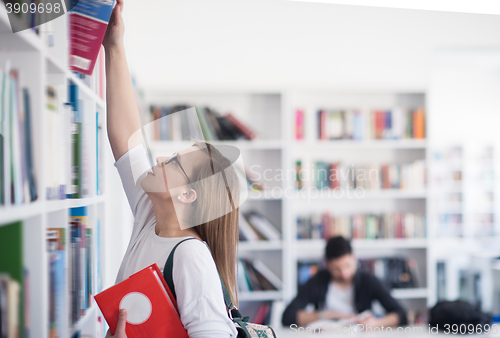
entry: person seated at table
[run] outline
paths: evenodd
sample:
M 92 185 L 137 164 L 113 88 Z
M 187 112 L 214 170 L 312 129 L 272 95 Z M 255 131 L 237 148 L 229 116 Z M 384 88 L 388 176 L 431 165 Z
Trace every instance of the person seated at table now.
M 283 325 L 288 326 L 295 324 L 302 327 L 321 319 L 341 319 L 353 317 L 360 313 L 371 309 L 372 301 L 378 300 L 386 312 L 385 316 L 377 318 L 372 315 L 361 319 L 356 319 L 357 323 L 362 324 L 366 327 L 399 326 L 408 324 L 405 311 L 378 278 L 366 271 L 357 268 L 357 260 L 353 252 L 349 241 L 343 237 L 338 236 L 328 239 L 325 252 L 327 268 L 319 271 L 305 284 L 300 287 L 297 295 L 284 311 L 282 318 Z M 311 312 L 305 309 L 313 305 L 315 310 Z

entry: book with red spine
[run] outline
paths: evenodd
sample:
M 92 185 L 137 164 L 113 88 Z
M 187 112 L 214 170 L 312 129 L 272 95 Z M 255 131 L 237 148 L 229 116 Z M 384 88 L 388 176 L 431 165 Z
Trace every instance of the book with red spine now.
M 381 166 L 382 176 L 382 188 L 385 189 L 390 189 L 389 174 L 389 165 L 383 165 Z
M 106 320 L 113 334 L 116 331 L 120 309 L 125 308 L 127 311 L 127 316 L 126 333 L 128 338 L 144 338 L 165 337 L 188 338 L 188 335 L 179 317 L 177 309 L 177 304 L 160 271 L 156 264 L 152 264 L 146 268 L 132 275 L 127 279 L 101 292 L 94 297 Z
M 385 126 L 385 112 L 383 111 L 375 111 L 375 138 L 378 139 L 382 139 L 383 137 L 383 133 Z
M 99 97 L 104 100 L 104 96 L 105 86 L 104 84 L 105 72 L 104 56 L 105 50 L 104 52 L 104 48 L 101 44 L 101 46 L 98 58 L 99 60 L 99 75 L 98 73 L 99 79 L 98 77 L 99 85 Z
M 328 137 L 326 133 L 326 130 L 327 116 L 325 111 L 319 111 L 319 139 L 322 140 L 326 140 Z
M 296 138 L 297 140 L 301 140 L 304 139 L 304 111 L 300 109 L 299 108 L 296 112 Z
M 255 132 L 250 129 L 240 121 L 234 117 L 230 112 L 226 117 L 245 137 L 251 140 L 255 138 L 256 136 Z

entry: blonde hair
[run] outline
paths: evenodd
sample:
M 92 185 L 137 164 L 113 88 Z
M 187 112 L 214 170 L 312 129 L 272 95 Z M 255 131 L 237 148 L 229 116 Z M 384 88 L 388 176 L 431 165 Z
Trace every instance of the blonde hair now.
M 236 264 L 239 235 L 238 221 L 239 217 L 239 203 L 238 177 L 229 160 L 225 157 L 211 144 L 197 142 L 198 146 L 210 157 L 212 161 L 204 161 L 196 166 L 193 180 L 198 181 L 197 198 L 193 205 L 195 209 L 191 216 L 201 220 L 214 219 L 207 222 L 201 223 L 194 227 L 202 240 L 206 242 L 211 252 L 220 276 L 226 287 L 231 297 L 232 303 L 238 306 L 238 301 L 236 275 Z M 203 179 L 213 175 L 215 173 L 224 173 L 225 189 L 221 192 L 220 180 L 214 179 Z M 213 219 L 210 215 L 215 210 L 233 210 L 223 216 Z

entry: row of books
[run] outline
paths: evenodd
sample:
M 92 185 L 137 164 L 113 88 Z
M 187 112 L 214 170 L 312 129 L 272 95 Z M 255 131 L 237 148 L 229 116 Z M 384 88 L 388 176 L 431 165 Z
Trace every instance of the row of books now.
M 70 271 L 70 278 L 69 289 L 71 306 L 70 309 L 70 315 L 72 324 L 76 323 L 81 316 L 85 315 L 86 311 L 90 306 L 93 293 L 93 273 L 92 250 L 93 250 L 92 239 L 93 229 L 89 228 L 87 218 L 87 207 L 70 208 L 69 217 L 70 245 L 69 249 Z
M 257 135 L 247 125 L 230 113 L 224 116 L 209 107 L 196 107 L 196 116 L 191 114 L 176 114 L 174 113 L 188 109 L 192 106 L 184 105 L 177 105 L 173 106 L 150 106 L 152 122 L 158 120 L 158 123 L 153 123 L 153 140 L 160 141 L 171 141 L 190 140 L 190 136 L 199 134 L 199 127 L 206 141 L 219 140 L 225 140 L 254 139 Z M 167 116 L 171 116 L 168 118 L 162 118 Z
M 414 288 L 421 287 L 422 282 L 417 262 L 414 258 L 402 257 L 392 257 L 365 258 L 358 260 L 358 268 L 370 272 L 380 279 L 389 289 L 404 288 Z M 298 286 L 303 285 L 322 268 L 324 268 L 324 263 L 315 261 L 307 262 L 298 261 Z
M 31 100 L 29 90 L 21 85 L 19 71 L 10 68 L 9 61 L 6 62 L 4 69 L 0 69 L 0 205 L 29 203 L 37 199 L 38 195 L 37 186 L 37 179 L 34 167 L 33 152 Z
M 239 237 L 240 241 L 247 241 L 270 240 L 281 240 L 281 234 L 279 230 L 263 215 L 255 211 L 245 213 L 240 213 L 239 224 Z
M 328 239 L 334 236 L 343 236 L 347 238 L 358 239 L 380 239 L 403 238 L 424 238 L 426 235 L 426 218 L 424 213 L 416 212 L 398 212 L 378 214 L 364 214 L 342 215 L 334 216 L 328 212 L 321 214 L 316 214 L 304 217 L 297 217 L 297 239 Z
M 379 258 L 367 258 L 359 260 L 360 267 L 372 273 L 382 281 L 389 289 L 402 288 L 416 288 L 421 287 L 421 277 L 416 259 L 405 257 L 381 257 Z
M 90 174 L 91 170 L 89 156 L 94 151 L 90 147 L 90 138 L 95 137 L 96 151 L 96 184 L 95 188 L 96 194 L 101 194 L 103 185 L 103 161 L 104 131 L 102 127 L 103 117 L 97 110 L 94 116 L 87 114 L 86 101 L 79 99 L 79 87 L 70 81 L 67 87 L 69 103 L 62 98 L 64 91 L 62 86 L 47 86 L 46 90 L 47 134 L 47 160 L 45 161 L 47 168 L 46 198 L 50 200 L 55 199 L 78 198 L 86 197 L 91 194 L 90 183 L 91 179 Z
M 18 221 L 7 224 L 0 225 L 0 337 L 5 337 L 28 338 L 30 335 L 30 322 L 29 318 L 30 306 L 29 288 L 30 280 L 29 270 L 24 265 L 23 232 L 26 230 L 22 221 Z
M 366 165 L 354 165 L 340 162 L 330 163 L 323 161 L 313 162 L 310 173 L 312 177 L 304 177 L 307 172 L 302 168 L 303 164 L 302 161 L 296 161 L 296 168 L 297 172 L 296 179 L 296 186 L 299 190 L 304 187 L 304 180 L 308 178 L 312 181 L 314 187 L 318 189 L 353 189 L 360 188 L 368 190 L 393 189 L 410 190 L 421 190 L 425 188 L 426 184 L 426 166 L 424 160 L 417 160 L 410 163 L 400 164 Z
M 252 260 L 240 259 L 238 263 L 238 287 L 240 292 L 263 291 L 274 291 L 282 289 L 282 282 L 279 277 L 260 260 L 256 259 Z
M 87 207 L 79 207 L 69 209 L 69 240 L 67 240 L 66 228 L 49 228 L 46 233 L 48 257 L 49 277 L 49 337 L 56 337 L 65 336 L 69 326 L 77 322 L 86 312 L 91 305 L 93 295 L 99 291 L 101 287 L 99 278 L 96 286 L 93 280 L 94 276 L 93 247 L 94 230 L 90 225 L 87 219 Z M 99 221 L 98 219 L 95 235 L 99 238 Z M 97 259 L 97 273 L 100 274 L 100 263 Z M 66 265 L 70 271 L 66 275 Z M 65 285 L 69 286 L 68 292 Z M 70 304 L 67 310 L 66 304 Z M 98 250 L 97 255 L 101 254 Z
M 366 111 L 359 109 L 339 109 L 317 110 L 317 139 L 322 140 L 338 140 L 342 139 L 353 140 L 394 139 L 425 139 L 425 111 L 423 107 L 419 107 L 415 109 L 399 107 L 386 110 L 376 110 Z M 295 136 L 297 140 L 304 139 L 304 111 L 300 109 L 296 111 L 295 122 Z

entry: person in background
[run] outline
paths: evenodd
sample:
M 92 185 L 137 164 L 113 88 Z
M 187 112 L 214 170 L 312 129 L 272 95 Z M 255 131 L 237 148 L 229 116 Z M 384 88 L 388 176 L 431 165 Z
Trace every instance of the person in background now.
M 386 311 L 386 315 L 380 318 L 376 318 L 372 315 L 356 321 L 366 327 L 396 326 L 408 324 L 405 311 L 392 296 L 380 280 L 369 272 L 357 269 L 357 260 L 352 252 L 351 243 L 340 235 L 329 239 L 326 246 L 325 254 L 327 262 L 327 269 L 321 270 L 305 284 L 301 286 L 295 299 L 288 305 L 283 314 L 282 319 L 283 325 L 288 326 L 295 324 L 302 327 L 321 319 L 343 319 L 353 317 L 357 314 L 371 309 L 372 301 L 377 299 Z M 310 304 L 314 305 L 315 311 L 309 311 L 305 308 Z

